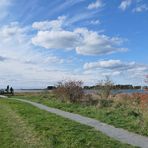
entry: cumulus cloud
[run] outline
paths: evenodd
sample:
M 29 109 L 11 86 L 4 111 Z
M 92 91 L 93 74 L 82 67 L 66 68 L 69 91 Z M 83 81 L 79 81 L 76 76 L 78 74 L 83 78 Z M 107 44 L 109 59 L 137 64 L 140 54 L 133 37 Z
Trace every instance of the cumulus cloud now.
M 124 11 L 125 10 L 131 5 L 133 0 L 123 0 L 120 5 L 119 8 Z
M 148 11 L 148 6 L 145 4 L 141 5 L 140 5 L 133 9 L 133 12 L 139 12 Z
M 137 77 L 142 78 L 148 71 L 148 65 L 140 64 L 139 64 L 135 62 L 124 62 L 120 60 L 114 60 L 110 59 L 112 60 L 104 60 L 93 62 L 91 62 L 85 63 L 83 67 L 86 72 L 88 71 L 94 73 L 92 72 L 100 73 L 105 76 L 106 75 L 107 75 L 111 76 L 124 74 L 126 78 L 132 77 L 139 78 Z
M 32 39 L 32 43 L 35 45 L 38 45 L 48 49 L 65 49 L 67 50 L 74 49 L 77 45 L 79 41 L 79 38 L 76 38 L 80 36 L 78 36 L 73 32 L 63 30 L 59 31 L 55 31 L 51 30 L 53 31 L 39 31 L 36 36 Z
M 90 9 L 95 9 L 103 7 L 103 3 L 102 0 L 96 0 L 96 2 L 93 2 L 89 4 L 87 8 Z
M 70 50 L 75 49 L 78 54 L 87 55 L 97 55 L 108 54 L 116 52 L 124 51 L 128 50 L 126 48 L 122 48 L 121 46 L 123 42 L 124 41 L 120 38 L 116 37 L 111 37 L 104 35 L 100 34 L 97 32 L 88 30 L 87 28 L 76 28 L 73 30 L 67 30 L 62 28 L 62 27 L 59 29 L 58 30 L 53 27 L 51 30 L 51 28 L 47 30 L 40 30 L 38 31 L 36 36 L 32 38 L 32 42 L 34 45 L 43 47 L 49 49 L 63 49 Z
M 128 49 L 124 48 L 120 48 L 121 43 L 122 45 L 123 40 L 119 38 L 114 37 L 110 37 L 105 35 L 98 34 L 97 32 L 91 31 L 88 30 L 83 28 L 80 28 L 75 30 L 75 32 L 79 34 L 82 37 L 81 42 L 76 48 L 76 52 L 79 54 L 86 55 L 95 55 L 110 54 L 116 52 L 126 51 Z

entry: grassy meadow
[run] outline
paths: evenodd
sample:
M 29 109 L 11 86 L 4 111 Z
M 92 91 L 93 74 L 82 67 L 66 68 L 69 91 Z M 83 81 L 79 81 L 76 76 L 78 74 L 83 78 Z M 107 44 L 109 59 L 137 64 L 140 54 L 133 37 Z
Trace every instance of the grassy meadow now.
M 141 104 L 139 104 L 138 100 L 138 96 L 134 94 L 132 97 L 128 95 L 123 95 L 117 96 L 114 98 L 109 106 L 104 106 L 88 105 L 80 103 L 76 103 L 66 102 L 60 100 L 53 94 L 49 92 L 43 92 L 41 93 L 20 93 L 16 94 L 15 98 L 25 99 L 44 104 L 50 107 L 54 107 L 62 110 L 79 114 L 89 117 L 97 119 L 101 121 L 115 126 L 115 127 L 127 129 L 129 131 L 137 133 L 143 135 L 148 136 L 148 109 L 145 102 Z M 144 97 L 142 97 L 146 100 L 148 100 L 148 95 Z
M 131 148 L 133 147 L 119 142 L 110 138 L 90 127 L 80 124 L 50 113 L 41 110 L 26 103 L 19 102 L 14 100 L 0 99 L 0 148 L 88 148 L 99 148 L 97 147 L 104 148 Z M 60 103 L 53 98 L 52 95 L 45 96 L 40 94 L 29 94 L 25 95 L 22 95 L 16 97 L 21 98 L 32 100 L 37 102 L 41 102 L 50 106 L 56 107 L 70 111 L 74 110 L 77 112 L 83 114 L 81 110 L 85 110 L 86 108 L 80 110 L 81 106 L 69 104 L 64 104 Z M 90 111 L 90 113 L 93 112 L 93 107 Z M 89 115 L 89 112 L 85 113 Z M 77 111 L 74 109 L 78 108 Z

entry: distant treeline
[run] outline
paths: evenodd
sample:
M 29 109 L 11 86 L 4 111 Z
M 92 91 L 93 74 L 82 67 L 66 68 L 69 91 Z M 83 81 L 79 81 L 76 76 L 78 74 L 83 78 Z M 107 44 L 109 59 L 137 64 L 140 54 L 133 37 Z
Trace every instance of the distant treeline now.
M 118 85 L 113 85 L 111 86 L 113 90 L 114 89 L 141 89 L 141 87 L 142 86 L 125 85 L 117 84 Z M 84 86 L 84 89 L 95 89 L 95 88 L 99 89 L 100 88 L 101 89 L 105 86 L 101 85 L 98 85 L 94 86 Z M 56 88 L 55 86 L 47 86 L 47 90 L 52 90 Z M 148 86 L 143 86 L 142 88 L 144 89 L 148 89 Z
M 139 89 L 143 88 L 144 89 L 148 89 L 148 86 L 141 87 L 141 86 L 125 85 L 117 84 L 118 85 L 113 85 L 111 86 L 113 90 L 114 89 Z M 95 88 L 99 89 L 100 88 L 101 89 L 105 86 L 101 85 L 98 85 L 94 86 L 84 86 L 84 89 L 95 89 Z

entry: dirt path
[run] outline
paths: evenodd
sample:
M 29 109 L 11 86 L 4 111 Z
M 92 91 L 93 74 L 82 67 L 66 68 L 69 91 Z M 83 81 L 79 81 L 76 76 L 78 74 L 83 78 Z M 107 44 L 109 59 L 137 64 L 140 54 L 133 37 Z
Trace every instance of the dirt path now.
M 108 136 L 120 141 L 124 143 L 126 143 L 143 148 L 148 148 L 148 137 L 143 136 L 130 132 L 129 132 L 125 130 L 120 128 L 116 128 L 110 125 L 106 124 L 94 119 L 86 117 L 76 114 L 67 112 L 57 109 L 49 107 L 46 106 L 39 103 L 34 102 L 26 100 L 20 99 L 14 99 L 19 101 L 28 103 L 41 109 L 49 112 L 52 113 L 56 114 L 65 118 L 67 118 L 80 123 L 93 127 L 97 130 L 100 131 Z

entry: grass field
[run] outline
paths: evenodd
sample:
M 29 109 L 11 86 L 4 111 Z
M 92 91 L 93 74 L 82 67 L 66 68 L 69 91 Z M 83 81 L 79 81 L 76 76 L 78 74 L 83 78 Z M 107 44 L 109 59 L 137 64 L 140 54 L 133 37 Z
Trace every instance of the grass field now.
M 106 136 L 103 134 L 94 130 L 94 129 L 89 127 L 69 120 L 47 112 L 39 109 L 28 104 L 19 102 L 14 100 L 10 100 L 0 99 L 0 148 L 88 148 L 124 148 L 128 148 L 133 147 L 126 144 L 123 144 Z
M 148 136 L 148 115 L 147 111 L 144 115 L 144 119 L 141 119 L 141 116 L 138 116 L 133 113 L 133 108 L 131 108 L 128 106 L 111 107 L 97 108 L 94 106 L 89 106 L 78 104 L 77 104 L 62 102 L 54 97 L 52 94 L 48 93 L 30 93 L 26 94 L 20 94 L 14 97 L 19 98 L 31 100 L 37 102 L 39 102 L 48 106 L 53 107 L 64 110 L 65 111 L 76 113 L 93 118 L 97 119 L 101 121 L 115 126 L 116 127 L 118 127 L 123 128 L 136 133 L 143 135 Z

